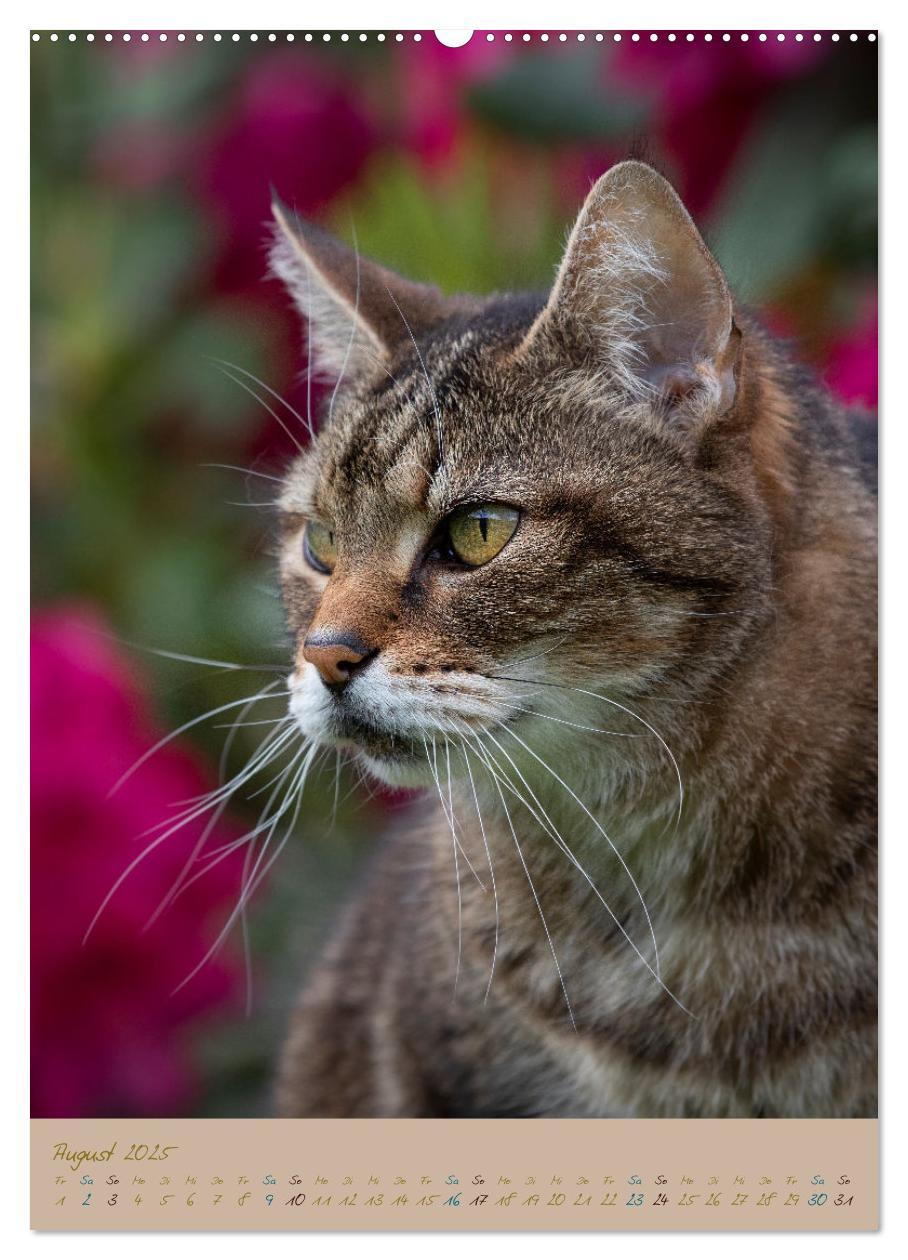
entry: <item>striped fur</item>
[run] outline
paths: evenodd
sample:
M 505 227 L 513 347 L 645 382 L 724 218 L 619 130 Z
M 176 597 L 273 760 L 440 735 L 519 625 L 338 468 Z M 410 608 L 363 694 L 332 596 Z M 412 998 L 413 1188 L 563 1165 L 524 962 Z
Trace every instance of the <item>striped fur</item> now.
M 719 271 L 673 193 L 650 169 L 626 163 L 604 176 L 584 207 L 552 294 L 442 300 L 434 292 L 379 272 L 300 224 L 279 249 L 283 277 L 299 292 L 293 257 L 331 291 L 332 317 L 320 361 L 350 366 L 316 441 L 286 475 L 281 572 L 289 623 L 299 643 L 290 706 L 311 739 L 350 748 L 384 781 L 430 787 L 409 820 L 383 839 L 331 945 L 307 982 L 284 1053 L 278 1091 L 282 1114 L 346 1116 L 866 1116 L 876 1114 L 875 473 L 866 457 L 868 420 L 843 413 L 731 299 Z M 523 511 L 516 535 L 489 565 L 459 572 L 432 558 L 433 532 L 456 504 L 507 501 Z M 313 626 L 356 634 L 375 654 L 340 696 L 329 695 L 301 651 Z M 329 578 L 305 565 L 300 536 L 310 516 L 330 523 L 339 540 L 339 563 Z

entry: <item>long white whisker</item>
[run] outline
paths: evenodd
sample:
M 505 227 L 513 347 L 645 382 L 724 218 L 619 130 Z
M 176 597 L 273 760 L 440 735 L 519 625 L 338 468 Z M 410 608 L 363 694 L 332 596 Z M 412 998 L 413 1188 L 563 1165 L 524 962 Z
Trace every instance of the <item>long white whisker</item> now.
M 480 749 L 476 738 L 471 739 L 477 751 L 481 751 L 487 767 L 495 771 L 500 781 L 527 810 L 545 832 L 565 854 L 582 875 L 624 936 L 628 936 L 620 922 L 547 813 L 535 793 L 511 758 L 494 737 L 487 731 L 488 735 L 511 764 L 538 809 L 533 806 L 513 783 L 507 771 L 489 749 Z
M 476 870 L 467 852 L 465 845 L 460 838 L 461 830 L 458 826 L 454 810 L 450 764 L 450 754 L 447 737 L 445 743 L 447 770 L 447 791 L 451 825 L 454 829 L 457 846 L 469 870 L 482 890 L 486 892 L 486 885 Z
M 549 654 L 564 644 L 569 636 L 564 634 L 555 644 L 541 651 L 521 657 L 513 658 L 507 661 L 506 667 L 509 668 L 513 665 L 537 659 Z
M 92 633 L 135 651 L 142 653 L 176 661 L 207 666 L 224 671 L 240 671 L 276 673 L 286 677 L 287 664 L 259 663 L 250 665 L 209 658 L 157 648 L 133 641 L 94 627 L 88 627 Z
M 194 968 L 172 992 L 177 992 L 192 980 L 220 947 L 235 922 L 279 856 L 294 827 L 299 811 L 307 772 L 318 750 L 318 745 L 312 745 L 308 751 L 308 755 L 280 807 L 262 828 L 256 828 L 256 833 L 268 826 L 272 827 L 269 837 L 280 818 L 284 816 L 295 799 L 295 806 L 291 821 L 277 849 L 260 871 L 267 844 L 261 849 L 249 878 L 243 887 L 238 904 L 227 920 L 213 944 Z
M 587 689 L 548 680 L 534 680 L 504 675 L 489 674 L 485 677 L 534 686 L 549 686 L 559 689 L 572 691 L 601 700 L 622 711 L 645 727 L 658 741 L 667 755 L 673 767 L 678 782 L 678 805 L 676 825 L 680 822 L 684 798 L 684 788 L 679 765 L 672 751 L 659 731 L 638 714 L 624 705 L 601 693 Z
M 215 358 L 212 361 L 225 367 L 230 368 L 241 373 L 256 383 L 285 407 L 296 420 L 308 430 L 310 438 L 314 439 L 315 435 L 311 423 L 302 417 L 288 401 L 288 400 L 253 373 L 242 367 L 224 360 Z
M 541 812 L 541 816 L 514 785 L 489 750 L 485 750 L 486 757 L 494 761 L 502 783 L 511 791 L 579 871 L 639 959 L 664 991 L 680 1009 L 693 1019 L 698 1019 L 665 984 L 641 952 L 561 835 L 530 786 L 509 754 L 491 734 L 487 732 L 510 763 Z M 649 916 L 645 905 L 642 907 L 649 923 Z M 657 947 L 654 937 L 654 951 Z M 658 953 L 655 959 L 658 966 Z
M 226 809 L 230 799 L 230 795 L 224 797 L 213 813 L 179 874 L 151 916 L 147 921 L 143 930 L 148 930 L 173 899 Z M 229 730 L 222 748 L 219 765 L 219 778 L 223 784 L 227 760 L 238 729 L 242 724 L 241 720 L 245 713 L 251 708 L 254 701 L 250 701 L 248 705 L 239 713 L 236 720 Z M 260 742 L 250 761 L 255 762 L 268 738 L 267 733 Z
M 149 827 L 141 836 L 152 834 L 157 830 L 170 826 L 179 820 L 181 825 L 206 812 L 224 798 L 233 794 L 273 757 L 296 733 L 292 719 L 285 719 L 282 730 L 268 734 L 253 757 L 231 780 L 195 797 L 173 803 L 187 807 L 184 811 Z
M 457 851 L 458 847 L 456 833 L 452 821 L 448 816 L 442 795 L 437 765 L 437 754 L 434 736 L 432 739 L 432 753 L 430 758 L 428 743 L 423 737 L 428 766 L 435 782 L 442 810 L 451 831 L 458 902 L 458 924 L 457 949 L 455 975 L 451 999 L 452 1003 L 456 999 L 456 995 L 461 966 L 462 942 L 462 890 L 459 863 Z
M 340 749 L 335 749 L 335 763 L 334 786 L 332 805 L 329 827 L 329 831 L 333 831 L 336 825 L 339 801 L 341 763 L 341 754 Z
M 500 922 L 499 905 L 497 889 L 491 852 L 485 829 L 467 749 L 465 741 L 461 737 L 461 744 L 483 842 L 488 862 L 495 907 L 495 936 L 489 976 L 483 1001 L 487 1002 L 494 974 L 499 943 Z
M 218 370 L 246 392 L 262 406 L 272 417 L 294 444 L 301 455 L 306 450 L 301 444 L 285 422 L 277 413 L 258 393 L 239 377 L 216 361 L 214 361 Z
M 282 501 L 278 499 L 276 500 L 248 501 L 242 501 L 224 500 L 225 505 L 241 508 L 260 509 L 276 509 L 282 507 Z
M 642 893 L 623 856 L 599 822 L 572 788 L 539 756 L 534 752 L 524 740 L 505 724 L 500 725 L 549 773 L 580 807 L 606 841 L 628 877 L 636 893 L 645 916 L 653 944 L 656 977 L 661 980 L 658 947 L 652 922 Z M 489 731 L 489 736 L 507 758 L 529 790 L 532 791 L 514 761 L 493 734 Z M 621 925 L 615 917 L 616 924 Z
M 645 738 L 639 735 L 585 725 L 567 720 L 526 707 L 518 705 L 511 705 L 509 700 L 509 705 L 516 711 L 535 716 L 582 731 L 632 739 Z
M 279 484 L 283 485 L 283 479 L 277 476 L 263 473 L 257 470 L 231 464 L 206 462 L 198 465 L 199 467 L 234 471 L 258 477 Z
M 671 1000 L 692 1019 L 698 1019 L 667 986 L 639 949 L 563 838 L 519 768 L 497 739 L 487 732 L 509 762 L 541 812 L 542 817 L 513 784 L 491 753 L 486 749 L 486 757 L 495 762 L 501 782 L 511 791 L 570 860 L 584 878 L 636 955 Z M 647 909 L 641 898 L 641 903 L 652 933 L 652 928 Z M 658 968 L 658 956 L 656 942 L 653 935 L 653 942 Z
M 149 759 L 159 750 L 188 730 L 211 718 L 233 709 L 242 707 L 250 702 L 282 695 L 288 695 L 290 691 L 274 692 L 269 688 L 251 697 L 247 696 L 215 708 L 187 722 L 160 740 L 148 750 L 124 772 L 109 791 L 108 798 L 116 793 L 131 776 Z
M 569 1015 L 572 1027 L 577 1031 L 576 1022 L 553 940 L 534 884 L 520 845 L 498 776 L 484 755 L 477 750 L 481 760 L 485 763 L 499 796 L 518 856 L 540 917 Z
M 659 963 L 658 948 L 650 916 L 641 892 L 623 858 L 610 839 L 584 804 L 568 785 L 512 731 L 510 732 L 532 757 L 559 782 L 587 815 L 607 841 L 623 867 L 636 891 L 650 930 L 654 951 L 655 969 L 643 955 L 607 902 L 568 846 L 558 834 L 563 850 L 584 877 L 636 955 L 660 986 L 685 1013 L 696 1018 L 662 981 Z M 550 825 L 554 825 L 520 770 L 501 743 L 489 732 L 490 737 L 512 766 Z M 526 806 L 534 813 L 531 806 Z
M 182 895 L 192 884 L 206 875 L 228 856 L 242 848 L 251 847 L 261 834 L 273 828 L 280 814 L 270 815 L 269 811 L 295 767 L 307 751 L 307 745 L 302 746 L 274 782 L 273 789 L 269 798 L 259 815 L 259 823 L 241 836 L 205 854 L 206 863 L 187 880 L 177 894 Z
M 445 803 L 436 761 L 434 769 L 428 753 L 428 746 L 424 741 L 428 766 L 434 777 L 441 807 L 456 846 L 470 871 L 481 888 L 486 891 L 485 885 L 472 863 L 457 833 L 456 820 Z
M 641 892 L 623 858 L 595 818 L 568 785 L 511 730 L 501 724 L 526 750 L 545 769 L 565 788 L 607 841 L 627 874 L 639 898 L 653 941 L 655 969 L 643 955 L 622 924 L 608 905 L 581 865 L 577 861 L 565 843 L 564 850 L 580 871 L 612 918 L 620 931 L 639 959 L 664 991 L 680 1009 L 693 1019 L 698 1019 L 666 985 L 661 977 L 657 943 L 650 916 Z M 513 760 L 489 731 L 490 736 L 512 765 L 538 804 L 538 800 Z
M 457 961 L 454 982 L 452 992 L 452 1002 L 456 997 L 462 961 L 463 923 L 463 914 L 462 893 L 458 854 L 458 848 L 454 820 L 454 816 L 451 789 L 449 742 L 445 738 L 445 748 L 447 764 L 447 777 L 449 805 L 451 810 L 451 821 L 452 837 L 454 841 L 454 857 L 458 894 L 458 938 Z M 433 758 L 435 755 L 435 741 L 433 737 Z
M 282 675 L 287 675 L 287 665 L 267 663 L 248 665 L 153 648 L 135 644 L 129 644 L 134 648 L 164 658 L 187 663 L 209 666 L 225 671 L 241 671 L 278 673 Z
M 166 839 L 219 802 L 233 794 L 239 784 L 232 782 L 227 787 L 210 802 L 191 811 L 167 828 L 143 849 L 124 869 L 115 881 L 97 909 L 82 938 L 82 945 L 86 943 L 100 917 L 118 890 L 139 864 L 161 845 Z M 244 783 L 249 775 L 248 771 L 238 778 Z
M 244 960 L 245 986 L 246 994 L 245 1012 L 248 1019 L 251 1015 L 253 1003 L 253 991 L 251 957 L 248 920 L 248 898 L 243 896 L 244 889 L 250 888 L 253 873 L 253 859 L 255 855 L 255 839 L 247 848 L 244 858 L 241 882 L 241 895 L 239 903 L 239 914 Z M 280 790 L 287 776 L 283 776 L 279 781 L 274 792 L 263 809 L 261 817 L 267 812 Z M 302 795 L 301 789 L 287 835 L 294 828 L 299 811 Z M 291 772 L 298 757 L 294 757 L 286 768 L 288 776 Z M 283 846 L 283 842 L 278 849 L 279 854 Z
M 274 727 L 288 720 L 286 717 L 279 716 L 275 718 L 259 719 L 234 723 L 223 723 L 215 724 L 211 729 L 233 731 L 255 727 L 264 726 Z

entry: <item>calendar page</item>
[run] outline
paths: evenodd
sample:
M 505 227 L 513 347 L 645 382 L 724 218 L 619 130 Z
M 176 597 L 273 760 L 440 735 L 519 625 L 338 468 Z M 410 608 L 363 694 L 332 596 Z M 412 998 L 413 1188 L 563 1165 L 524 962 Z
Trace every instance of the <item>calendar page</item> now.
M 68 1131 L 93 1145 L 77 1149 L 55 1138 L 68 1130 L 62 1122 L 34 1121 L 32 1144 L 32 1213 L 36 1228 L 62 1231 L 187 1230 L 495 1231 L 634 1230 L 865 1231 L 877 1228 L 877 1124 L 870 1120 L 768 1121 L 760 1125 L 746 1120 L 537 1120 L 531 1126 L 516 1120 L 306 1120 L 289 1123 L 278 1120 L 91 1121 L 69 1126 Z M 136 1132 L 149 1141 L 128 1141 Z
M 869 30 L 565 29 L 40 29 L 30 32 L 33 414 L 31 1213 L 37 1231 L 869 1231 L 878 1228 L 876 767 L 877 33 Z

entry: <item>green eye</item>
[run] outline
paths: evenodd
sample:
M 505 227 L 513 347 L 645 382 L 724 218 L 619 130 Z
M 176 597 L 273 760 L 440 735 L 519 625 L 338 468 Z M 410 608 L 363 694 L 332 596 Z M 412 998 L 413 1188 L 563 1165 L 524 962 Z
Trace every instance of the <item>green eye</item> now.
M 334 531 L 317 521 L 311 520 L 306 524 L 303 543 L 304 557 L 313 569 L 322 573 L 331 573 L 338 558 Z
M 450 516 L 447 523 L 447 532 L 451 550 L 462 563 L 475 567 L 485 564 L 499 553 L 515 533 L 520 517 L 519 510 L 502 504 L 486 503 L 459 509 Z

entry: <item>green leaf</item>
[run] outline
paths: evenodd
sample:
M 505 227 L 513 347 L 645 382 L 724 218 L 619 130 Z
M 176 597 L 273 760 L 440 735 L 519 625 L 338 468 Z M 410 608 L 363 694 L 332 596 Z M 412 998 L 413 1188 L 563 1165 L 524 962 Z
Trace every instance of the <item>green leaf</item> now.
M 551 185 L 538 179 L 520 206 L 522 217 L 520 233 L 514 231 L 512 210 L 497 196 L 490 177 L 491 157 L 479 152 L 451 180 L 435 181 L 411 160 L 398 158 L 384 159 L 374 165 L 354 196 L 332 216 L 331 227 L 338 234 L 352 241 L 351 222 L 360 251 L 408 277 L 437 285 L 445 292 L 486 292 L 517 287 L 530 288 L 550 283 L 559 252 L 561 225 L 555 221 Z
M 252 318 L 226 306 L 205 309 L 179 324 L 152 361 L 145 363 L 136 384 L 139 391 L 153 387 L 156 409 L 162 414 L 172 409 L 185 416 L 194 430 L 222 439 L 250 433 L 268 414 L 247 390 L 254 389 L 271 406 L 280 409 L 264 390 L 236 369 L 225 369 L 219 361 L 224 360 L 268 382 L 269 371 L 260 328 Z M 227 375 L 228 370 L 245 384 L 239 384 Z M 285 417 L 290 425 L 298 424 L 288 413 Z
M 875 131 L 848 129 L 841 117 L 841 109 L 825 97 L 805 94 L 781 99 L 743 150 L 729 178 L 726 193 L 712 216 L 708 238 L 734 289 L 745 300 L 758 303 L 768 299 L 821 256 L 835 249 L 837 239 L 853 229 L 867 231 L 867 224 L 875 225 Z

